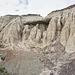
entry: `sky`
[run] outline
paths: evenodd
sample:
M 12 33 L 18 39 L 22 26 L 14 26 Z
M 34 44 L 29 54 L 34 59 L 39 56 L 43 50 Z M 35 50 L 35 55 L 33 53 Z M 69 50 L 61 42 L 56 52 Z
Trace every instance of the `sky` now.
M 75 4 L 75 0 L 0 0 L 0 16 L 1 16 L 9 14 L 14 15 L 19 15 L 32 14 L 39 14 L 43 16 L 45 16 L 51 12 L 55 10 L 56 10 L 64 8 L 73 4 Z

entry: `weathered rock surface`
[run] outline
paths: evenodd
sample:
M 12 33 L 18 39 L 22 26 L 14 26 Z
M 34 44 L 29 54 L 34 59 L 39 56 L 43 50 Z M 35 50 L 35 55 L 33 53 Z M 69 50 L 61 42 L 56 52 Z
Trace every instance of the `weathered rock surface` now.
M 68 75 L 75 74 L 73 65 L 75 65 L 75 4 L 71 6 L 61 10 L 53 11 L 53 12 L 49 14 L 44 18 L 41 16 L 36 14 L 20 15 L 22 16 L 16 15 L 8 15 L 0 17 L 0 39 L 5 48 L 3 50 L 6 50 L 6 54 L 2 54 L 5 56 L 2 56 L 7 58 L 3 61 L 2 62 L 3 65 L 9 73 L 16 75 L 51 75 Z M 3 48 L 0 48 L 1 51 L 2 49 Z M 71 66 L 71 70 L 70 68 Z M 65 71 L 64 69 L 65 67 Z M 73 68 L 73 72 L 72 70 Z M 17 46 L 18 45 L 20 46 Z
M 59 74 L 60 75 L 72 75 L 70 74 L 75 75 L 75 59 L 72 60 L 68 63 L 67 63 L 62 66 L 61 65 L 61 70 Z
M 54 73 L 52 74 L 54 75 L 69 75 L 73 74 L 74 75 L 75 73 L 75 66 L 74 68 L 75 62 L 75 52 L 70 54 L 66 52 L 63 46 L 59 41 L 55 41 L 55 42 L 51 44 L 46 47 L 45 47 L 43 52 L 48 59 L 53 63 L 53 67 L 52 65 L 51 68 L 44 73 Z M 48 66 L 48 68 L 49 68 L 49 67 Z M 50 71 L 49 72 L 49 70 L 50 70 Z M 43 73 L 43 75 L 44 75 L 44 74 Z M 50 74 L 48 74 L 48 75 L 49 75 Z
M 61 44 L 65 47 L 65 51 L 70 53 L 75 52 L 75 5 L 73 5 L 69 7 L 68 8 L 57 11 L 55 11 L 49 14 L 44 18 L 42 16 L 34 14 L 24 15 L 20 16 L 16 15 L 8 15 L 1 17 L 0 18 L 0 39 L 1 39 L 3 43 L 16 43 L 21 42 L 21 43 L 30 45 L 37 46 L 41 48 L 42 47 L 44 47 L 48 45 L 52 42 L 56 40 L 60 40 Z
M 5 57 L 5 59 L 2 63 L 3 67 L 5 67 L 5 68 L 10 75 L 39 75 L 41 73 L 43 68 L 44 68 L 44 64 L 42 63 L 41 62 L 37 56 L 39 56 L 37 54 L 31 51 L 29 51 L 25 50 L 20 47 L 18 46 L 20 45 L 15 45 L 11 47 L 14 49 L 11 49 L 9 45 L 9 47 L 7 47 L 6 51 L 7 53 Z

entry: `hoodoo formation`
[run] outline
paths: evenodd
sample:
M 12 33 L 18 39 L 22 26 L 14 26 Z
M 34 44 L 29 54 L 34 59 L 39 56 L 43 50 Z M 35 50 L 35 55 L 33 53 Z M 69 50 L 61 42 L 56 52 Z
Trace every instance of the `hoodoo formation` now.
M 0 54 L 2 54 L 1 58 L 2 57 L 6 57 L 4 58 L 6 59 L 1 61 L 3 67 L 5 67 L 5 68 L 10 75 L 75 75 L 75 67 L 73 67 L 75 64 L 75 5 L 73 5 L 66 8 L 59 10 L 54 11 L 50 13 L 45 17 L 43 17 L 39 15 L 35 14 L 21 15 L 9 15 L 1 16 L 0 19 L 0 39 L 1 43 L 4 47 L 5 48 L 0 48 Z M 68 69 L 67 67 L 68 65 Z

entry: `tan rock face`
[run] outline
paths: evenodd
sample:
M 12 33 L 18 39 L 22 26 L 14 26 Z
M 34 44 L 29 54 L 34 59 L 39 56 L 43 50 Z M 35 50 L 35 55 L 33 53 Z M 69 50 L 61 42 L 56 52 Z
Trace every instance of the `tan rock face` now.
M 31 15 L 32 14 L 19 16 L 17 15 L 13 16 L 9 15 L 2 17 L 0 17 L 0 38 L 4 44 L 7 43 L 17 43 L 19 42 L 24 44 L 25 45 L 31 45 L 36 46 L 42 48 L 40 47 L 44 47 L 48 45 L 56 40 L 59 40 L 64 47 L 65 47 L 65 51 L 70 53 L 75 52 L 75 6 L 71 7 L 73 6 L 70 7 L 62 10 L 56 11 L 55 11 L 49 14 L 44 18 L 39 15 L 33 15 L 35 14 Z
M 53 41 L 55 40 L 56 36 L 56 25 L 57 21 L 56 23 L 57 19 L 55 18 L 56 17 L 52 18 L 47 29 L 47 44 L 49 44 Z
M 0 34 L 0 39 L 2 39 L 2 42 L 5 43 L 13 43 L 17 42 L 21 40 L 21 25 L 20 18 L 18 16 L 15 20 L 14 18 L 10 23 L 9 21 L 9 24 L 4 27 Z
M 75 69 L 73 66 L 75 62 L 75 5 L 74 5 L 67 8 L 60 10 L 55 11 L 49 14 L 44 18 L 39 15 L 32 14 L 19 16 L 17 15 L 8 15 L 1 17 L 0 18 L 0 39 L 1 45 L 0 47 L 3 45 L 3 48 L 0 48 L 0 55 L 1 54 L 2 54 L 1 58 L 1 62 L 2 64 L 10 74 L 19 75 L 40 75 L 38 74 L 43 75 L 63 75 L 67 74 L 68 75 L 75 74 L 75 71 L 72 69 Z

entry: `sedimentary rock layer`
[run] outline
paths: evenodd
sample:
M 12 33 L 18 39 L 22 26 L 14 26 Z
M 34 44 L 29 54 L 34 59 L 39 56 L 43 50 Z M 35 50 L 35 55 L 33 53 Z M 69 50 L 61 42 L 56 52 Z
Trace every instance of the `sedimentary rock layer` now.
M 20 15 L 22 16 L 16 15 L 7 15 L 0 17 L 0 41 L 1 39 L 2 43 L 6 44 L 11 43 L 15 44 L 13 43 L 21 43 L 25 45 L 29 45 L 35 47 L 37 47 L 35 46 L 42 48 L 40 47 L 44 47 L 48 45 L 57 40 L 59 40 L 61 44 L 65 47 L 65 51 L 70 53 L 75 52 L 75 5 L 73 5 L 69 7 L 61 10 L 55 11 L 49 14 L 44 18 L 41 16 L 36 14 Z

